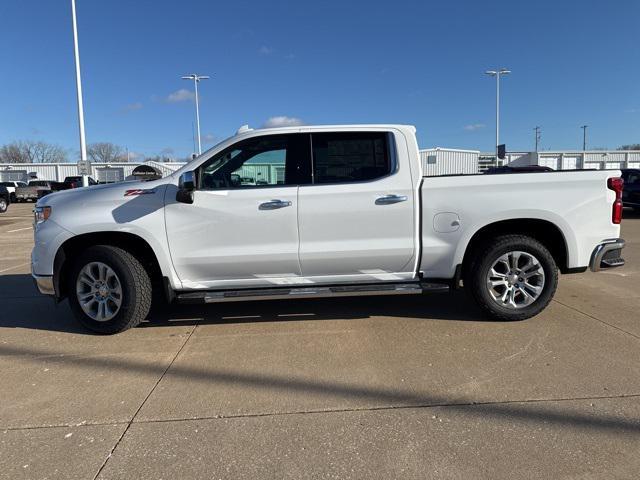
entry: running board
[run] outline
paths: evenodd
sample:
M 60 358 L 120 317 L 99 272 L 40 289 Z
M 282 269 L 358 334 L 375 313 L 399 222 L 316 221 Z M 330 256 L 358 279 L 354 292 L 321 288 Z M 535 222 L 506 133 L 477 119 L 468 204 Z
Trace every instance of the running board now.
M 215 303 L 241 301 L 290 299 L 362 296 L 395 295 L 421 294 L 425 292 L 449 292 L 449 286 L 445 284 L 412 282 L 411 283 L 376 284 L 360 285 L 345 285 L 289 288 L 270 288 L 210 291 L 184 292 L 176 294 L 176 300 L 181 303 Z

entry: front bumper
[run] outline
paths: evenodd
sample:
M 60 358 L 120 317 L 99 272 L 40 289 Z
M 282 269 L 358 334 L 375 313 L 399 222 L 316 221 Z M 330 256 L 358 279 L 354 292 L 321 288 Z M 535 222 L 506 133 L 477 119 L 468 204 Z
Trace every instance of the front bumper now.
M 590 264 L 591 271 L 596 272 L 602 269 L 624 266 L 625 262 L 621 256 L 622 250 L 625 246 L 625 241 L 621 238 L 605 240 L 598 245 L 597 245 L 592 254 Z

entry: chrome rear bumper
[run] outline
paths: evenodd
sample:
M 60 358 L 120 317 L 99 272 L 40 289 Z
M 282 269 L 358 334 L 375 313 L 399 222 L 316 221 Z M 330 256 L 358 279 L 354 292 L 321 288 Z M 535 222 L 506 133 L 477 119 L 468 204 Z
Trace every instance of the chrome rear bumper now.
M 622 250 L 625 246 L 625 242 L 622 238 L 603 240 L 594 250 L 591 257 L 590 266 L 591 271 L 596 272 L 602 269 L 624 266 L 625 262 L 621 255 Z
M 42 276 L 36 275 L 32 273 L 32 277 L 37 288 L 40 293 L 46 295 L 55 296 L 55 290 L 53 280 L 53 276 Z

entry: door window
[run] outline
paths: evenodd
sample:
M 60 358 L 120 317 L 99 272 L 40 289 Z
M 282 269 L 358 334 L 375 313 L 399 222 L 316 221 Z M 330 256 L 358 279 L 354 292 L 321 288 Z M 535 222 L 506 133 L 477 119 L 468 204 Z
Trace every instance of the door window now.
M 313 184 L 342 183 L 368 181 L 383 177 L 392 173 L 392 164 L 388 134 L 383 132 L 337 132 L 333 133 L 312 134 L 313 156 Z
M 199 171 L 199 190 L 223 189 L 254 188 L 276 186 L 297 185 L 303 183 L 310 183 L 309 153 L 309 134 L 291 134 L 289 135 L 272 135 L 255 137 L 238 143 L 222 151 L 203 164 Z

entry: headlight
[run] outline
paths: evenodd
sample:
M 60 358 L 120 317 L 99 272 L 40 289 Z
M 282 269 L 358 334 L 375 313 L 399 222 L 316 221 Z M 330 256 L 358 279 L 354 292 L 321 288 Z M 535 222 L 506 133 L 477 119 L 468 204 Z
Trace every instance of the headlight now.
M 45 221 L 50 217 L 51 213 L 51 207 L 49 206 L 46 206 L 42 207 L 35 207 L 34 212 L 34 220 L 35 224 L 39 224 L 44 222 Z

